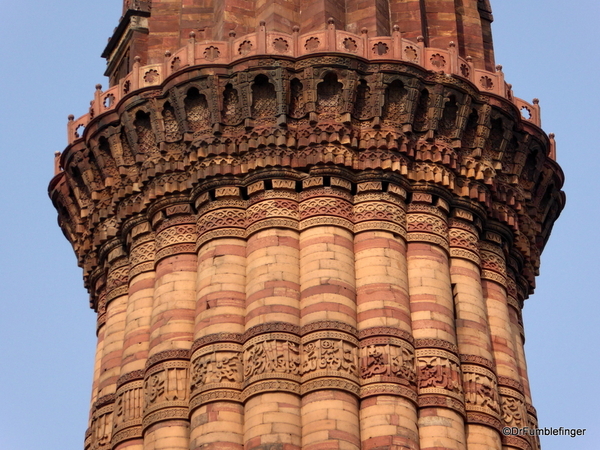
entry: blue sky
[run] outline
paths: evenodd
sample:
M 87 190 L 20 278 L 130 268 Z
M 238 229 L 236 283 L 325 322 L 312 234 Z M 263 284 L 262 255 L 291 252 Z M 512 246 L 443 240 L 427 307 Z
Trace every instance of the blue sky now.
M 81 450 L 88 412 L 95 338 L 95 322 L 72 250 L 56 225 L 56 214 L 45 192 L 53 171 L 53 154 L 66 146 L 66 120 L 69 113 L 78 117 L 86 111 L 96 83 L 107 84 L 100 54 L 120 16 L 121 0 L 94 2 L 56 0 L 52 2 L 0 0 L 0 54 L 4 59 L 0 71 L 0 359 L 0 450 Z M 559 161 L 566 173 L 567 208 L 557 223 L 544 253 L 536 294 L 525 303 L 526 350 L 534 401 L 542 427 L 587 428 L 584 437 L 547 437 L 542 440 L 544 450 L 574 449 L 593 450 L 600 448 L 600 390 L 594 377 L 600 368 L 597 282 L 600 277 L 598 259 L 600 249 L 598 184 L 600 169 L 596 136 L 599 116 L 600 92 L 598 87 L 599 55 L 595 46 L 600 40 L 600 3 L 596 0 L 565 1 L 561 0 L 492 0 L 495 20 L 493 28 L 497 63 L 503 65 L 507 81 L 513 84 L 515 95 L 524 99 L 540 98 L 544 130 L 556 133 Z

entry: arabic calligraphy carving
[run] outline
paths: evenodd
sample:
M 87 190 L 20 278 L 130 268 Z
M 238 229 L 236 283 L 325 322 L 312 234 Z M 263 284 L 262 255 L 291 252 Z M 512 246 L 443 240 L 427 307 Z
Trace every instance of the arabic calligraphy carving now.
M 243 357 L 244 369 L 244 378 L 247 384 L 257 379 L 261 379 L 274 376 L 295 379 L 300 375 L 300 351 L 299 340 L 296 336 L 279 333 L 268 334 L 257 336 L 246 343 Z
M 374 342 L 371 340 L 367 341 L 365 346 L 361 348 L 361 377 L 363 383 L 375 382 L 380 380 L 391 381 L 390 378 L 403 384 L 416 385 L 415 361 L 414 352 L 407 344 L 402 344 L 400 340 L 392 338 L 391 342 Z
M 176 402 L 178 403 L 186 401 L 188 396 L 188 373 L 187 362 L 171 362 L 164 363 L 154 367 L 152 371 L 148 374 L 144 382 L 145 400 L 145 409 L 148 409 L 157 404 L 163 402 Z
M 490 371 L 477 366 L 463 365 L 463 374 L 465 394 L 465 403 L 467 410 L 481 411 L 498 415 L 500 411 L 497 382 L 494 374 Z
M 460 364 L 457 358 L 453 355 L 444 351 L 426 349 L 428 350 L 417 350 L 418 383 L 419 393 L 424 393 L 445 394 L 460 398 L 463 391 L 460 373 Z
M 358 358 L 357 343 L 352 341 L 352 338 L 341 333 L 333 332 L 318 332 L 308 336 L 303 339 L 302 358 L 302 370 L 303 378 L 307 379 L 322 376 L 325 371 L 327 375 L 340 376 L 346 376 L 358 380 Z
M 227 344 L 223 345 L 215 344 L 204 349 L 197 358 L 192 359 L 191 390 L 193 392 L 199 389 L 204 391 L 210 384 L 237 383 L 241 383 L 243 375 L 241 352 L 236 350 L 238 347 L 241 351 L 239 344 Z

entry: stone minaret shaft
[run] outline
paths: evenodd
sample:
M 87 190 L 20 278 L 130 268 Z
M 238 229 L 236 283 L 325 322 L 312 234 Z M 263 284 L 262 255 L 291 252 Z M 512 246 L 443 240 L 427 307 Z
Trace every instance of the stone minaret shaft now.
M 488 0 L 223 0 L 155 1 L 127 0 L 120 23 L 105 50 L 109 89 L 98 86 L 88 114 L 68 122 L 69 145 L 58 157 L 50 191 L 62 229 L 75 250 L 97 319 L 98 340 L 86 450 L 535 450 L 536 438 L 503 435 L 502 427 L 536 427 L 526 370 L 521 312 L 524 301 L 533 291 L 540 255 L 564 203 L 562 172 L 555 161 L 555 141 L 540 129 L 540 105 L 515 98 L 493 56 Z

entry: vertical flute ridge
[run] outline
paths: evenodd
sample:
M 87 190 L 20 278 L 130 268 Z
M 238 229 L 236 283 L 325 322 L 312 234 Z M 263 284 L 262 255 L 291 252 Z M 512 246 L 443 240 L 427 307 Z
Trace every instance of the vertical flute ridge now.
M 56 174 L 48 187 L 62 230 L 75 250 L 97 319 L 97 342 L 86 450 L 534 450 L 538 439 L 504 435 L 502 429 L 538 426 L 527 374 L 522 317 L 523 302 L 533 293 L 543 247 L 565 203 L 554 140 L 541 129 L 539 102 L 517 99 L 494 62 L 490 2 L 470 0 L 223 0 L 158 1 L 126 0 L 121 21 L 105 50 L 109 88 L 97 87 L 87 114 L 68 120 L 68 147 L 55 160 Z

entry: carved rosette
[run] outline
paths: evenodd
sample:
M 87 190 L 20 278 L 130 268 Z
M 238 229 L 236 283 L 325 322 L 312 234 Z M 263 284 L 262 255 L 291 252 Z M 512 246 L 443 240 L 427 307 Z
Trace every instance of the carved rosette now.
M 71 138 L 49 189 L 63 230 L 78 256 L 101 328 L 106 320 L 108 303 L 127 292 L 132 277 L 151 270 L 166 256 L 197 253 L 202 244 L 219 237 L 245 238 L 264 228 L 305 229 L 316 226 L 337 226 L 355 233 L 366 230 L 387 230 L 411 242 L 431 243 L 447 251 L 451 257 L 469 260 L 481 267 L 481 278 L 507 287 L 509 304 L 520 314 L 522 302 L 532 292 L 540 251 L 564 204 L 562 172 L 553 160 L 551 140 L 537 127 L 522 118 L 512 101 L 490 94 L 457 75 L 450 77 L 414 64 L 425 50 L 416 46 L 398 48 L 404 59 L 378 61 L 351 53 L 368 41 L 346 42 L 347 55 L 304 55 L 296 60 L 281 41 L 277 51 L 287 56 L 262 58 L 253 53 L 242 60 L 223 65 L 225 48 L 212 45 L 199 53 L 206 59 L 183 62 L 182 53 L 166 64 L 171 68 L 152 83 L 144 72 L 145 92 L 130 85 L 116 108 L 105 109 L 71 126 L 85 126 L 85 133 Z M 535 423 L 535 417 L 523 402 L 522 390 L 497 383 L 490 365 L 460 358 L 455 345 L 434 339 L 413 341 L 390 332 L 361 336 L 347 324 L 320 322 L 298 329 L 263 326 L 239 336 L 203 339 L 192 351 L 152 356 L 140 378 L 117 383 L 114 403 L 95 404 L 86 446 L 107 447 L 141 435 L 144 428 L 163 419 L 186 419 L 198 405 L 219 400 L 242 402 L 260 392 L 283 391 L 301 394 L 321 389 L 341 389 L 360 397 L 383 394 L 407 397 L 422 407 L 449 407 L 475 422 L 496 428 L 503 423 Z M 326 52 L 328 43 L 322 38 L 310 37 L 300 46 Z M 258 52 L 257 41 L 240 38 L 239 52 Z M 529 443 L 518 437 L 504 437 L 504 445 L 531 449 Z M 383 41 L 376 44 L 380 56 L 394 48 Z
M 145 213 L 157 200 L 195 190 L 205 180 L 232 176 L 243 183 L 242 178 L 257 173 L 277 167 L 295 172 L 299 180 L 316 167 L 343 168 L 356 173 L 367 171 L 403 178 L 414 189 L 413 197 L 432 187 L 447 199 L 454 197 L 474 202 L 485 208 L 491 220 L 510 227 L 529 271 L 537 267 L 539 254 L 536 232 L 544 242 L 564 203 L 561 169 L 555 164 L 548 137 L 519 114 L 512 99 L 481 94 L 488 92 L 460 77 L 448 77 L 410 63 L 421 53 L 411 45 L 401 48 L 404 60 L 389 61 L 365 60 L 351 50 L 344 55 L 306 55 L 299 59 L 284 57 L 255 58 L 233 61 L 226 71 L 215 71 L 214 65 L 224 63 L 215 55 L 221 51 L 212 44 L 201 52 L 206 58 L 181 65 L 180 55 L 168 62 L 173 75 L 186 69 L 186 80 L 174 86 L 164 74 L 152 82 L 154 89 L 137 94 L 130 89 L 119 101 L 119 109 L 84 117 L 84 135 L 71 135 L 70 144 L 61 157 L 60 166 L 65 169 L 51 182 L 50 193 L 61 214 L 61 225 L 79 256 L 86 278 L 100 262 L 94 250 L 119 233 L 124 220 L 138 213 Z M 392 47 L 382 41 L 376 44 L 379 52 Z M 527 275 L 528 286 L 533 287 L 533 273 Z M 325 51 L 326 44 L 322 42 L 315 47 Z M 277 66 L 276 70 L 265 69 L 265 64 Z M 276 123 L 265 117 L 277 116 Z

